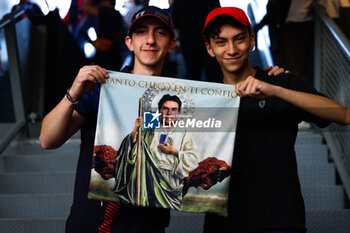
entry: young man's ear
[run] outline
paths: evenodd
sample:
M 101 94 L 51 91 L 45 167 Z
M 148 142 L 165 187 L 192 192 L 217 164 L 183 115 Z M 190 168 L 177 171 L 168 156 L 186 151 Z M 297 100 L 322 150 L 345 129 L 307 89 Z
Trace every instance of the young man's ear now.
M 127 46 L 130 51 L 134 51 L 133 49 L 132 42 L 133 44 L 132 39 L 130 36 L 126 36 L 125 41 L 126 46 Z
M 177 40 L 174 38 L 170 40 L 170 45 L 168 49 L 168 53 L 169 53 L 175 48 L 177 44 Z
M 253 50 L 255 45 L 255 35 L 256 34 L 252 33 L 250 35 L 250 44 L 251 42 L 250 50 Z
M 214 54 L 210 45 L 208 42 L 205 42 L 205 45 L 208 53 L 211 57 L 215 57 L 215 54 Z

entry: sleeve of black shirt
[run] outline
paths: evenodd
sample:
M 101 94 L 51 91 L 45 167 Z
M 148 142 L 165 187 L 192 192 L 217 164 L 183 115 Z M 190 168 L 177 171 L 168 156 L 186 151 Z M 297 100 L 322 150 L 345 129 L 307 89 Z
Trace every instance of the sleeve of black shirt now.
M 309 93 L 326 97 L 326 96 L 319 92 L 312 86 L 306 82 L 292 75 L 284 74 L 282 74 L 281 76 L 282 80 L 283 78 L 287 78 L 288 80 L 288 86 L 285 87 L 292 90 L 294 90 Z M 304 110 L 295 107 L 296 111 L 296 116 L 298 119 L 298 121 L 305 121 L 314 123 L 318 126 L 324 128 L 322 127 L 327 127 L 330 123 L 329 121 L 325 120 L 322 119 L 309 113 Z
M 180 23 L 181 19 L 181 6 L 182 0 L 175 0 L 173 4 L 173 10 L 172 15 L 174 26 L 176 29 L 180 28 L 181 22 Z

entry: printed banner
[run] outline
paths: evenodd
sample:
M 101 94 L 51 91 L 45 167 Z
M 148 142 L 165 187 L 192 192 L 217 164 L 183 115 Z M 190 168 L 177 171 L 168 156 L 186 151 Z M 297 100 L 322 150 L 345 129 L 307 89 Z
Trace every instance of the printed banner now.
M 89 194 L 89 198 L 93 199 L 118 202 L 147 207 L 169 208 L 182 211 L 200 213 L 210 212 L 225 216 L 227 215 L 228 194 L 237 119 L 240 99 L 236 94 L 234 85 L 230 85 L 161 77 L 136 75 L 109 71 L 109 78 L 101 88 Z

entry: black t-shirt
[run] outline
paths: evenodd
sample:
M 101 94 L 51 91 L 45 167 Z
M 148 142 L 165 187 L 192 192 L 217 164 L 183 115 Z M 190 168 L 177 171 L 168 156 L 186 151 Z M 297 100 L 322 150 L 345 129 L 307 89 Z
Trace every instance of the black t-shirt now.
M 278 98 L 270 98 L 262 100 L 249 97 L 241 98 L 237 127 L 232 165 L 232 169 L 229 198 L 229 217 L 222 217 L 211 214 L 207 215 L 205 221 L 205 232 L 256 232 L 264 230 L 297 230 L 301 232 L 305 231 L 305 211 L 303 199 L 301 193 L 294 147 L 298 129 L 298 123 L 303 120 L 312 122 L 321 127 L 327 126 L 329 122 L 320 119 Z M 263 81 L 290 89 L 317 94 L 316 90 L 301 80 L 289 74 L 283 74 L 276 77 L 269 77 L 265 71 L 258 70 L 255 77 Z
M 111 70 L 119 70 L 122 64 L 122 47 L 124 43 L 124 37 L 125 39 L 124 33 L 125 31 L 124 26 L 123 19 L 119 12 L 112 8 L 104 7 L 100 7 L 98 16 L 99 20 L 99 26 L 97 32 L 97 37 L 100 39 L 109 39 L 113 43 L 111 47 L 107 50 L 103 51 L 97 50 L 93 60 L 94 60 L 94 64 L 99 65 L 104 68 Z M 99 44 L 103 44 L 107 43 L 102 40 Z
M 112 40 L 116 40 L 118 35 L 123 28 L 123 19 L 119 12 L 120 11 L 117 11 L 113 8 L 104 7 L 100 7 L 99 10 L 99 18 L 100 22 L 98 31 L 97 33 L 98 37 L 103 38 L 111 39 Z
M 66 226 L 66 233 L 78 233 L 97 232 L 104 219 L 107 203 L 87 198 L 89 188 L 95 133 L 96 128 L 97 116 L 100 88 L 100 84 L 96 84 L 92 91 L 83 96 L 80 101 L 76 106 L 75 110 L 85 117 L 85 122 L 81 129 L 81 147 L 76 174 L 74 193 L 74 199 L 70 214 Z M 169 225 L 170 217 L 170 212 L 168 209 L 154 208 L 144 208 L 121 204 L 119 208 L 118 213 L 113 220 L 111 232 L 118 233 L 130 233 L 135 232 L 139 233 L 164 232 L 164 228 Z M 126 67 L 122 72 L 130 73 L 132 68 Z
M 180 29 L 180 40 L 185 40 L 198 41 L 198 39 L 201 39 L 203 27 L 207 16 L 209 12 L 215 9 L 220 7 L 220 0 L 200 0 L 202 1 L 175 0 L 173 7 L 172 16 L 174 21 L 174 25 L 176 29 Z

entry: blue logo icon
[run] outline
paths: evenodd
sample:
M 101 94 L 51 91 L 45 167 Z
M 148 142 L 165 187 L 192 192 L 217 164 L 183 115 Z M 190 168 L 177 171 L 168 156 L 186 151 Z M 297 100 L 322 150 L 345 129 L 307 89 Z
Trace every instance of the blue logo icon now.
M 144 112 L 143 121 L 143 128 L 146 129 L 159 129 L 161 126 L 161 122 L 160 118 L 161 112 L 160 114 L 158 110 L 155 112 Z

